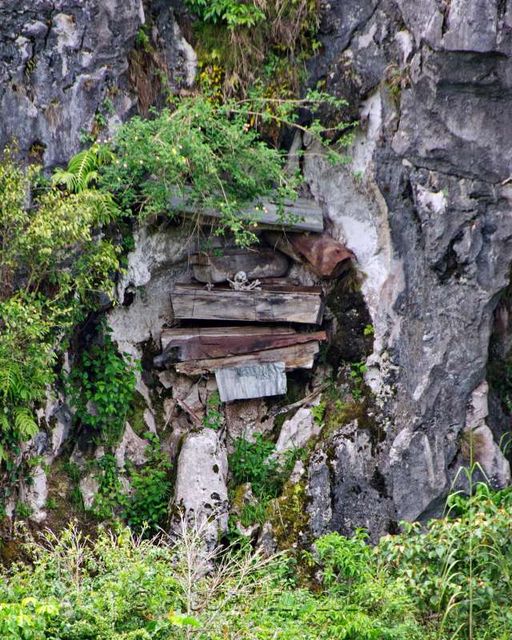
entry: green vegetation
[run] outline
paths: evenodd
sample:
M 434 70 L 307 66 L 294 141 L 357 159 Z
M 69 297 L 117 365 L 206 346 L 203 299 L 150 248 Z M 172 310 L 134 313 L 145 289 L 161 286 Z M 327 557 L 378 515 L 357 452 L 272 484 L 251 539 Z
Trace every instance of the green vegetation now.
M 363 396 L 364 376 L 367 370 L 367 367 L 364 361 L 352 363 L 350 365 L 349 379 L 352 381 L 352 388 L 351 392 L 353 397 L 355 401 L 360 401 Z
M 315 36 L 318 26 L 318 0 L 212 0 L 185 0 L 188 6 L 198 19 L 194 26 L 195 37 L 194 46 L 198 52 L 200 72 L 199 80 L 202 91 L 216 99 L 224 99 L 229 96 L 245 97 L 250 90 L 256 87 L 263 96 L 275 98 L 289 98 L 297 95 L 300 82 L 305 79 L 305 62 L 320 46 Z
M 153 434 L 145 434 L 150 443 L 146 450 L 147 459 L 146 463 L 140 470 L 131 465 L 128 470 L 132 492 L 124 498 L 122 517 L 134 531 L 148 535 L 156 533 L 159 527 L 163 527 L 167 518 L 167 510 L 171 492 L 170 472 L 171 466 L 167 454 L 162 451 L 158 442 Z
M 255 500 L 242 505 L 240 509 L 240 520 L 243 526 L 248 526 L 256 522 L 264 523 L 269 503 L 280 495 L 296 461 L 302 452 L 298 450 L 290 451 L 279 457 L 275 451 L 275 445 L 260 434 L 256 434 L 254 441 L 249 441 L 244 438 L 240 438 L 235 441 L 233 453 L 229 457 L 229 468 L 232 475 L 232 484 L 236 487 L 249 483 Z
M 255 438 L 252 442 L 242 438 L 236 440 L 234 452 L 229 457 L 229 467 L 232 474 L 234 485 L 250 482 L 254 495 L 259 498 L 273 498 L 279 495 L 295 461 L 294 456 L 288 455 L 284 463 L 280 459 L 275 453 L 275 445 L 270 441 L 263 438 L 260 434 L 256 434 Z
M 257 212 L 245 220 L 241 214 L 247 205 L 271 194 L 278 204 L 295 197 L 300 181 L 299 176 L 284 171 L 285 154 L 263 142 L 250 121 L 259 116 L 265 121 L 303 129 L 326 146 L 325 129 L 316 118 L 307 128 L 298 123 L 297 108 L 313 110 L 326 102 L 336 105 L 340 101 L 320 93 L 311 93 L 302 100 L 281 100 L 272 114 L 264 112 L 267 101 L 257 98 L 241 102 L 229 101 L 219 105 L 199 96 L 191 99 L 176 100 L 172 110 L 168 109 L 151 119 L 134 118 L 120 129 L 113 144 L 114 160 L 101 168 L 100 185 L 114 195 L 123 210 L 139 218 L 165 213 L 172 219 L 182 208 L 199 214 L 207 209 L 220 212 L 220 220 L 215 229 L 216 234 L 233 234 L 237 244 L 246 245 L 257 240 L 251 229 L 258 218 Z M 343 160 L 343 155 L 331 148 L 328 153 L 333 162 Z M 346 125 L 341 123 L 333 128 L 341 133 L 345 131 Z
M 8 639 L 131 640 L 137 639 L 260 640 L 326 640 L 333 637 L 354 640 L 509 640 L 511 627 L 512 563 L 510 517 L 512 493 L 509 489 L 493 495 L 485 485 L 478 485 L 472 499 L 453 496 L 450 501 L 451 518 L 432 521 L 423 533 L 418 525 L 407 525 L 402 535 L 383 538 L 375 548 L 368 545 L 365 532 L 359 530 L 350 540 L 332 532 L 316 541 L 312 551 L 292 557 L 284 553 L 266 560 L 246 546 L 205 553 L 199 533 L 185 530 L 179 540 L 173 543 L 165 536 L 150 540 L 134 537 L 127 529 L 112 534 L 101 530 L 96 540 L 87 540 L 71 527 L 58 538 L 48 533 L 44 542 L 27 546 L 30 562 L 4 569 L 0 585 L 0 628 Z
M 265 19 L 265 14 L 261 7 L 254 3 L 245 3 L 234 0 L 186 0 L 186 4 L 204 21 L 216 24 L 223 22 L 229 27 L 233 29 L 246 26 L 251 27 Z
M 136 365 L 127 354 L 119 354 L 106 329 L 104 328 L 101 342 L 91 345 L 89 349 L 82 352 L 69 377 L 69 391 L 71 400 L 82 425 L 89 427 L 98 444 L 115 445 L 123 434 L 125 423 L 134 396 L 136 381 L 135 373 Z
M 115 524 L 123 523 L 128 524 L 133 531 L 146 537 L 154 534 L 165 524 L 167 517 L 167 508 L 171 493 L 170 464 L 168 457 L 161 449 L 158 439 L 151 433 L 145 434 L 149 444 L 146 448 L 146 463 L 140 468 L 128 462 L 125 471 L 125 477 L 129 482 L 130 488 L 128 493 L 123 485 L 115 457 L 111 453 L 107 453 L 100 459 L 92 463 L 99 485 L 98 491 L 94 498 L 90 513 L 98 520 Z
M 209 396 L 206 405 L 206 411 L 203 422 L 204 426 L 217 431 L 223 425 L 224 417 L 221 408 L 220 396 L 217 390 Z
M 8 473 L 12 471 L 11 457 L 16 454 L 20 442 L 28 440 L 38 429 L 33 412 L 35 405 L 45 400 L 48 386 L 55 382 L 59 355 L 65 347 L 72 328 L 85 317 L 88 311 L 97 308 L 100 293 L 112 290 L 111 276 L 118 268 L 118 251 L 114 245 L 95 233 L 115 219 L 116 210 L 110 197 L 87 187 L 75 193 L 66 192 L 48 184 L 34 168 L 24 171 L 16 166 L 11 155 L 6 153 L 0 162 L 0 445 L 0 459 L 4 461 Z

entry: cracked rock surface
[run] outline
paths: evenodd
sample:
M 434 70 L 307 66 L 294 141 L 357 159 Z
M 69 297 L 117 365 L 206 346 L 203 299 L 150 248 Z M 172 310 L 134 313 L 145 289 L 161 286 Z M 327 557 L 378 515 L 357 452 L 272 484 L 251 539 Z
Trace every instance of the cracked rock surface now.
M 512 3 L 477 0 L 443 3 L 432 0 L 365 0 L 349 3 L 341 0 L 325 3 L 322 27 L 326 56 L 309 64 L 317 79 L 324 78 L 329 89 L 352 96 L 363 125 L 352 150 L 353 167 L 334 171 L 313 158 L 305 162 L 313 193 L 326 204 L 334 234 L 345 240 L 368 277 L 363 287 L 376 332 L 375 351 L 367 380 L 381 398 L 384 412 L 389 418 L 385 442 L 372 454 L 382 475 L 381 500 L 371 527 L 378 531 L 386 517 L 392 520 L 425 518 L 438 512 L 462 462 L 461 441 L 473 392 L 484 389 L 493 315 L 501 293 L 508 284 L 512 257 L 512 148 L 509 133 L 512 116 Z M 309 492 L 328 505 L 329 518 L 321 526 L 335 528 L 346 509 L 342 498 L 353 481 L 354 474 L 340 476 L 335 468 L 341 448 L 338 444 L 323 465 L 329 465 L 331 477 L 329 496 L 322 495 L 318 484 L 326 482 L 320 455 L 313 466 Z M 510 482 L 510 470 L 487 426 L 481 425 L 482 455 L 499 487 Z M 370 481 L 370 470 L 356 484 L 360 493 Z M 365 524 L 356 511 L 352 526 Z

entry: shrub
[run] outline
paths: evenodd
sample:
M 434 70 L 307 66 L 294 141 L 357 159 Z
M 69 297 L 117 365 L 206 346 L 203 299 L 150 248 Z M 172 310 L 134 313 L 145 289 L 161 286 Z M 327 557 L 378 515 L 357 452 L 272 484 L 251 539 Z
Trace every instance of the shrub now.
M 246 244 L 255 238 L 240 216 L 240 212 L 247 203 L 276 189 L 277 196 L 293 196 L 294 181 L 283 173 L 283 154 L 259 141 L 257 133 L 246 126 L 245 114 L 230 113 L 228 108 L 215 106 L 201 97 L 179 101 L 173 111 L 165 110 L 150 121 L 135 117 L 120 129 L 114 143 L 116 161 L 103 169 L 103 183 L 108 189 L 112 189 L 124 208 L 129 208 L 144 216 L 166 212 L 171 216 L 177 212 L 172 200 L 177 197 L 186 199 L 188 207 L 201 211 L 212 209 L 221 213 L 221 222 L 218 233 L 233 232 L 239 244 Z
M 220 77 L 217 81 L 223 94 L 245 96 L 252 84 L 261 83 L 263 92 L 269 97 L 284 98 L 297 94 L 300 80 L 305 77 L 305 61 L 320 47 L 316 37 L 319 16 L 318 0 L 212 0 L 185 0 L 186 4 L 198 19 L 194 25 L 195 40 L 194 45 L 198 52 L 200 72 L 200 82 L 202 90 L 211 88 L 209 77 L 217 72 Z
M 167 517 L 167 510 L 171 492 L 170 472 L 171 464 L 166 453 L 162 451 L 158 442 L 152 434 L 146 434 L 152 440 L 147 449 L 147 463 L 139 470 L 132 467 L 129 473 L 132 493 L 124 499 L 123 516 L 127 523 L 134 531 L 139 532 L 143 531 L 145 535 L 152 535 L 164 524 Z
M 69 391 L 78 417 L 83 425 L 89 427 L 96 436 L 98 442 L 107 445 L 117 444 L 123 433 L 126 419 L 134 397 L 138 364 L 133 361 L 128 354 L 120 354 L 110 337 L 109 333 L 104 326 L 100 343 L 92 344 L 89 349 L 83 352 L 73 368 L 69 380 Z
M 478 484 L 470 498 L 455 494 L 448 500 L 449 518 L 431 521 L 425 534 L 419 524 L 403 524 L 403 535 L 384 538 L 378 548 L 379 557 L 389 565 L 392 574 L 407 584 L 409 593 L 426 619 L 434 619 L 447 637 L 495 640 L 508 637 L 512 621 L 509 603 L 512 597 L 512 529 L 509 510 L 512 505 L 512 492 L 508 489 L 494 494 L 487 485 Z
M 261 436 L 261 434 L 257 434 L 253 442 L 242 438 L 235 440 L 234 451 L 229 457 L 229 466 L 233 479 L 234 484 L 238 485 L 250 482 L 255 496 L 259 498 L 270 498 L 277 497 L 283 484 L 283 480 L 279 472 L 279 460 L 271 455 L 275 452 L 275 445 Z
M 20 442 L 28 439 L 38 430 L 33 411 L 38 402 L 45 402 L 47 389 L 56 379 L 55 366 L 72 327 L 97 306 L 100 292 L 108 292 L 112 289 L 111 274 L 118 268 L 117 251 L 111 243 L 94 235 L 100 226 L 109 223 L 115 214 L 109 198 L 90 189 L 83 189 L 80 193 L 70 194 L 47 184 L 33 167 L 25 171 L 15 165 L 12 155 L 6 151 L 0 161 L 0 320 L 0 459 L 6 460 L 15 453 Z

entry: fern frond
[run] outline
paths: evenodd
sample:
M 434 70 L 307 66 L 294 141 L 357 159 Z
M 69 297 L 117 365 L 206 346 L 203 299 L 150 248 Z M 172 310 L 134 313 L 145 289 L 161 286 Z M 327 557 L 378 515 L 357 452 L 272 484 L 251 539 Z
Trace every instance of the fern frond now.
M 33 414 L 29 409 L 22 407 L 18 407 L 14 409 L 14 424 L 17 432 L 22 440 L 27 440 L 34 436 L 38 432 L 39 428 Z
M 8 432 L 10 427 L 10 423 L 4 407 L 0 406 L 0 432 Z
M 69 193 L 74 193 L 79 189 L 78 180 L 76 175 L 65 169 L 57 169 L 54 173 L 52 177 L 52 183 L 55 185 L 60 185 L 64 186 Z
M 18 365 L 12 362 L 2 362 L 2 366 L 0 368 L 0 395 L 5 399 L 12 400 L 20 396 L 24 386 L 23 377 Z
M 70 193 L 78 193 L 89 188 L 98 178 L 98 168 L 103 165 L 108 164 L 114 157 L 112 152 L 107 146 L 95 143 L 89 148 L 78 153 L 69 161 L 67 169 L 59 169 L 55 171 L 52 180 L 54 184 L 63 184 Z

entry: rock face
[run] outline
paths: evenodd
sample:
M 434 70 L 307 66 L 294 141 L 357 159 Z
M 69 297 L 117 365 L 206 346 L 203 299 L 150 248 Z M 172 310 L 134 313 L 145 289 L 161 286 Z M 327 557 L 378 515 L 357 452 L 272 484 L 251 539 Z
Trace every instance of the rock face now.
M 183 38 L 168 6 L 155 9 L 155 15 L 145 12 L 142 0 L 21 0 L 5 0 L 0 7 L 0 20 L 2 35 L 0 42 L 0 147 L 17 139 L 22 155 L 42 161 L 45 167 L 67 162 L 77 150 L 85 135 L 104 126 L 106 133 L 129 115 L 135 113 L 141 97 L 136 91 L 143 69 L 134 67 L 130 54 L 134 49 L 137 32 L 149 20 L 152 33 L 161 53 L 159 63 L 171 86 L 185 86 L 194 79 L 194 55 Z
M 314 417 L 310 408 L 300 408 L 295 415 L 283 423 L 276 445 L 276 450 L 278 453 L 303 448 L 313 436 L 318 436 L 321 430 L 320 426 L 315 423 Z
M 174 503 L 178 510 L 187 521 L 201 532 L 208 547 L 216 546 L 220 534 L 227 532 L 228 521 L 227 462 L 226 451 L 216 431 L 206 428 L 199 432 L 193 432 L 188 435 L 179 454 Z
M 512 188 L 510 184 L 512 147 L 506 132 L 512 119 L 511 76 L 512 8 L 509 3 L 473 0 L 447 3 L 374 0 L 347 2 L 339 0 L 326 5 L 322 25 L 326 56 L 310 63 L 316 79 L 326 77 L 328 87 L 353 98 L 363 125 L 352 149 L 354 164 L 347 170 L 326 167 L 312 155 L 305 166 L 314 195 L 324 201 L 334 232 L 355 254 L 367 277 L 362 286 L 376 331 L 375 351 L 367 378 L 390 420 L 384 444 L 373 454 L 383 478 L 382 498 L 393 496 L 387 517 L 415 519 L 436 513 L 453 481 L 460 462 L 461 437 L 467 421 L 467 407 L 475 389 L 484 383 L 493 315 L 501 291 L 508 285 L 512 254 Z M 496 443 L 491 443 L 489 427 L 482 426 L 481 441 L 486 443 L 484 458 L 500 486 L 509 481 L 509 471 Z M 335 473 L 329 524 L 333 528 L 344 514 L 343 502 L 335 503 L 351 482 Z M 312 468 L 313 477 L 326 477 L 318 466 Z
M 310 411 L 303 408 L 285 424 L 277 448 L 304 445 L 311 435 L 320 437 L 304 475 L 307 479 L 308 511 L 314 535 L 333 529 L 349 534 L 357 526 L 367 526 L 375 539 L 401 519 L 423 519 L 438 513 L 461 465 L 468 464 L 467 445 L 483 476 L 496 488 L 510 483 L 510 467 L 498 445 L 499 434 L 488 414 L 489 388 L 486 381 L 490 339 L 500 295 L 509 284 L 512 259 L 512 147 L 509 128 L 512 121 L 512 5 L 510 0 L 321 0 L 320 38 L 325 48 L 309 62 L 312 86 L 321 79 L 328 89 L 350 101 L 346 116 L 361 121 L 349 152 L 353 163 L 344 167 L 331 167 L 308 142 L 302 165 L 311 193 L 324 207 L 330 233 L 353 252 L 363 275 L 361 288 L 376 334 L 365 380 L 374 392 L 382 435 L 377 439 L 356 420 L 319 436 Z M 175 2 L 131 0 L 4 0 L 0 9 L 0 147 L 16 137 L 22 155 L 40 159 L 47 167 L 67 161 L 79 148 L 82 133 L 108 135 L 121 120 L 161 100 L 162 85 L 152 83 L 151 65 L 162 71 L 172 89 L 191 85 L 197 62 L 174 17 Z M 207 532 L 211 543 L 227 526 L 226 451 L 238 437 L 272 432 L 275 419 L 264 402 L 252 401 L 226 409 L 226 443 L 214 431 L 202 428 L 203 390 L 160 372 L 162 407 L 151 394 L 149 376 L 140 379 L 137 387 L 147 406 L 142 412 L 143 427 L 156 433 L 163 423 L 174 431 L 164 446 L 178 461 L 175 502 L 202 520 L 215 516 Z M 192 249 L 179 229 L 139 229 L 127 270 L 118 286 L 121 303 L 108 314 L 113 337 L 122 349 L 140 358 L 158 338 L 163 324 L 173 322 L 168 290 L 186 271 L 186 256 Z M 71 421 L 63 407 L 42 416 L 52 428 L 51 456 L 61 453 Z M 143 464 L 145 442 L 132 425 L 118 453 L 120 467 L 126 459 Z M 43 519 L 47 477 L 37 468 L 34 486 L 24 489 L 24 499 L 33 506 L 35 519 Z M 83 478 L 83 492 L 90 504 L 98 487 L 94 477 Z M 498 320 L 510 337 L 510 310 L 500 307 Z M 142 25 L 151 44 L 149 52 L 136 41 Z M 500 341 L 504 352 L 511 348 L 512 339 Z

